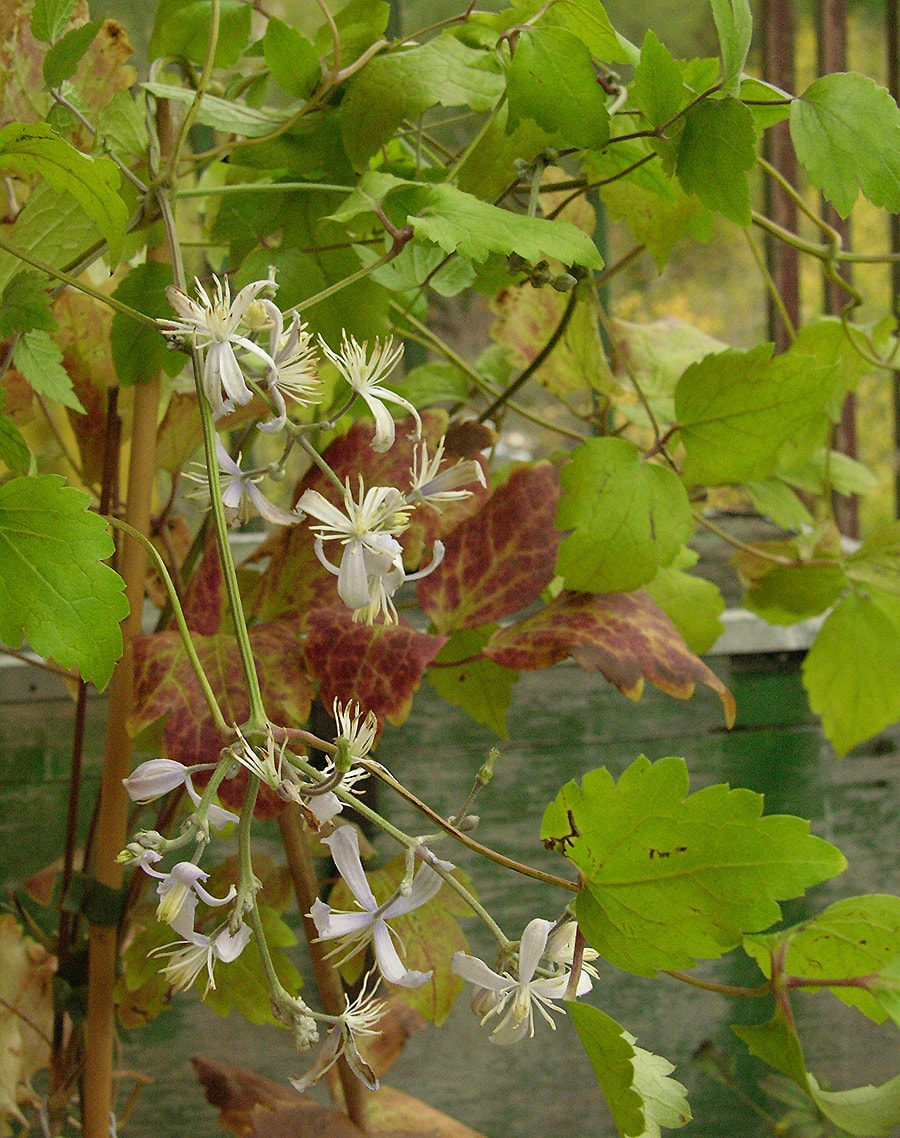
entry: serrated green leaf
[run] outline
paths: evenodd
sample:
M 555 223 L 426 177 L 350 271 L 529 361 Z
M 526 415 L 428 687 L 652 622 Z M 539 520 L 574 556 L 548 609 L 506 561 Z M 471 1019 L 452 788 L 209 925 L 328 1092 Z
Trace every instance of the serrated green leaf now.
M 576 264 L 591 268 L 602 268 L 602 257 L 590 237 L 571 223 L 532 218 L 493 206 L 459 190 L 455 186 L 444 183 L 429 188 L 426 205 L 410 221 L 417 236 L 430 240 L 447 252 L 456 251 L 476 262 L 483 262 L 491 252 L 507 253 L 515 251 L 527 260 L 536 261 L 543 257 L 554 258 L 566 265 Z
M 738 99 L 727 96 L 721 99 L 707 98 L 686 112 L 676 160 L 676 173 L 685 191 L 696 195 L 704 205 L 742 226 L 749 226 L 751 222 L 750 196 L 747 172 L 754 167 L 756 159 L 756 134 L 751 113 Z
M 673 565 L 660 568 L 655 577 L 645 587 L 646 591 L 673 623 L 690 650 L 699 656 L 708 652 L 723 633 L 724 626 L 720 618 L 725 608 L 724 599 L 716 583 L 683 571 L 698 561 L 698 555 L 692 550 L 685 548 L 678 555 Z
M 0 167 L 30 174 L 38 173 L 56 188 L 68 191 L 98 226 L 107 242 L 111 261 L 116 263 L 120 256 L 127 218 L 127 207 L 117 192 L 120 180 L 119 171 L 109 158 L 92 158 L 78 151 L 46 125 L 40 123 L 27 125 L 14 123 L 0 130 Z
M 671 403 L 678 382 L 688 367 L 709 357 L 728 350 L 728 345 L 714 338 L 693 325 L 673 316 L 652 322 L 639 324 L 613 318 L 609 322 L 609 333 L 620 358 L 624 357 L 624 369 L 626 374 L 654 404 L 664 400 L 669 402 L 669 421 L 674 417 L 674 409 Z
M 29 473 L 33 459 L 27 444 L 13 421 L 4 415 L 0 415 L 0 460 L 11 473 L 18 475 L 24 475 Z
M 576 903 L 576 915 L 589 943 L 615 966 L 640 975 L 652 975 L 657 970 L 690 967 L 699 959 L 715 959 L 739 943 L 746 932 L 764 930 L 780 918 L 779 901 L 802 894 L 809 887 L 843 871 L 847 862 L 836 848 L 809 833 L 809 822 L 790 816 L 762 816 L 763 796 L 721 784 L 688 795 L 688 770 L 683 759 L 671 757 L 652 763 L 640 756 L 615 783 L 605 767 L 588 773 L 580 786 L 570 781 L 545 811 L 541 839 L 561 851 L 580 871 L 584 884 Z
M 146 152 L 148 140 L 146 125 L 145 96 L 140 91 L 135 98 L 129 91 L 118 91 L 100 112 L 97 123 L 97 135 L 110 151 L 121 157 L 125 155 L 142 155 Z
M 35 392 L 84 414 L 85 410 L 75 393 L 69 376 L 62 364 L 62 354 L 54 341 L 44 331 L 34 331 L 21 336 L 17 342 L 13 354 L 13 362 Z
M 396 258 L 372 272 L 371 278 L 394 292 L 412 291 L 426 286 L 443 296 L 454 296 L 471 285 L 475 277 L 475 268 L 463 258 L 456 256 L 449 256 L 435 246 L 411 240 Z M 364 263 L 369 263 L 378 257 L 371 247 L 359 246 L 357 251 Z
M 247 138 L 256 138 L 272 132 L 285 124 L 294 114 L 296 110 L 271 111 L 264 108 L 258 109 L 210 95 L 203 94 L 197 114 L 198 123 L 220 130 L 241 135 Z M 158 82 L 145 82 L 140 86 L 154 95 L 190 105 L 195 101 L 195 93 L 189 89 Z
M 38 272 L 22 271 L 4 288 L 0 308 L 0 337 L 8 338 L 17 333 L 26 333 L 35 330 L 54 332 L 57 326 L 52 310 L 45 279 Z
M 900 594 L 900 522 L 893 522 L 880 528 L 868 536 L 859 550 L 846 559 L 845 568 L 848 577 L 852 580 L 892 594 Z
M 103 561 L 113 553 L 113 544 L 103 519 L 89 511 L 89 495 L 66 485 L 59 476 L 49 475 L 34 478 L 16 478 L 0 487 L 0 640 L 18 649 L 25 638 L 36 652 L 53 659 L 64 668 L 77 667 L 83 677 L 103 689 L 123 648 L 119 621 L 128 614 L 122 579 Z
M 432 688 L 450 704 L 462 708 L 475 722 L 485 724 L 501 738 L 508 738 L 507 720 L 512 698 L 512 690 L 519 677 L 519 673 L 500 666 L 481 654 L 483 647 L 497 629 L 498 625 L 488 625 L 475 629 L 455 630 L 429 667 L 427 679 Z
M 788 118 L 790 114 L 791 95 L 779 88 L 758 78 L 745 78 L 740 85 L 740 99 L 746 103 L 750 103 L 749 109 L 753 115 L 757 130 L 761 132 Z
M 868 595 L 849 594 L 829 615 L 804 660 L 803 679 L 812 710 L 821 717 L 824 731 L 839 754 L 844 754 L 857 744 L 900 719 L 900 599 L 870 590 Z
M 212 0 L 159 0 L 147 54 L 151 61 L 162 56 L 182 56 L 196 63 L 203 63 L 206 55 L 212 11 Z M 218 35 L 214 62 L 216 67 L 228 67 L 236 62 L 247 45 L 251 30 L 251 8 L 241 0 L 220 0 Z
M 320 57 L 313 43 L 295 28 L 272 15 L 268 21 L 262 43 L 266 64 L 277 83 L 292 96 L 299 99 L 306 99 L 321 80 L 322 72 Z
M 652 30 L 648 30 L 641 48 L 641 62 L 634 72 L 633 91 L 637 104 L 653 127 L 659 126 L 676 114 L 681 105 L 684 88 L 681 71 L 666 47 L 661 43 Z
M 35 0 L 34 6 L 31 17 L 31 27 L 32 33 L 37 40 L 48 43 L 52 43 L 56 41 L 68 25 L 77 4 L 78 0 Z
M 560 0 L 547 10 L 541 20 L 542 25 L 561 25 L 576 35 L 588 48 L 592 56 L 600 62 L 637 64 L 638 49 L 613 28 L 603 4 L 596 0 Z
M 900 897 L 889 895 L 864 895 L 845 899 L 831 905 L 814 917 L 790 928 L 766 936 L 745 938 L 743 946 L 748 955 L 755 959 L 766 976 L 770 978 L 772 954 L 779 953 L 783 975 L 827 980 L 875 977 L 900 956 Z M 888 1013 L 879 1001 L 878 989 L 866 984 L 859 987 L 830 986 L 829 990 L 839 999 L 880 1024 L 888 1017 Z
M 771 345 L 760 345 L 748 352 L 729 351 L 709 357 L 685 370 L 675 392 L 675 410 L 686 452 L 683 476 L 689 484 L 717 485 L 758 480 L 775 472 L 781 448 L 789 439 L 816 424 L 826 425 L 825 412 L 836 364 L 820 362 L 815 356 L 792 350 L 771 360 Z
M 750 1052 L 795 1082 L 809 1094 L 810 1089 L 802 1048 L 793 1023 L 788 1020 L 783 1005 L 779 1002 L 770 1021 L 760 1025 L 746 1026 L 732 1025 L 732 1029 L 746 1044 Z
M 860 1138 L 885 1138 L 900 1122 L 900 1075 L 879 1086 L 868 1085 L 845 1091 L 827 1091 L 820 1088 L 813 1075 L 809 1073 L 808 1078 L 813 1099 L 826 1117 L 845 1132 Z
M 781 528 L 787 530 L 799 530 L 807 526 L 811 528 L 814 523 L 813 517 L 793 489 L 778 478 L 773 477 L 764 480 L 747 482 L 746 489 L 758 513 L 768 518 Z
M 798 159 L 805 168 L 812 183 L 830 200 L 841 217 L 848 216 L 860 192 L 874 204 L 893 212 L 900 209 L 900 110 L 887 90 L 866 76 L 851 73 L 830 74 L 816 80 L 791 104 L 790 129 Z
M 273 1014 L 266 970 L 263 965 L 257 940 L 253 936 L 237 958 L 230 962 L 218 962 L 215 966 L 215 988 L 211 988 L 204 998 L 204 1003 L 220 1016 L 228 1016 L 233 1009 L 251 1023 L 284 1026 Z M 280 948 L 293 946 L 296 942 L 296 935 L 272 908 L 259 904 L 259 913 L 271 959 L 282 986 L 289 992 L 297 992 L 302 984 L 302 977 L 290 959 Z M 205 987 L 207 978 L 204 971 L 198 979 L 198 987 Z
M 609 119 L 605 93 L 597 82 L 590 51 L 577 36 L 565 29 L 540 26 L 523 30 L 519 37 L 507 77 L 507 95 L 509 102 L 508 131 L 514 130 L 521 118 L 531 118 L 548 133 L 559 134 L 566 145 L 582 149 L 601 149 L 609 139 Z
M 452 364 L 439 362 L 434 362 L 414 368 L 401 379 L 391 385 L 393 390 L 421 409 L 443 402 L 462 402 L 467 399 L 470 387 L 470 379 L 464 371 Z
M 566 1005 L 595 1073 L 620 1135 L 638 1138 L 660 1138 L 661 1128 L 680 1128 L 692 1118 L 684 1085 L 668 1077 L 675 1068 L 668 1060 L 636 1046 L 636 1039 L 602 1011 L 589 1005 L 567 1000 Z
M 116 311 L 113 317 L 110 332 L 110 345 L 113 362 L 120 382 L 124 387 L 151 380 L 162 370 L 171 376 L 178 375 L 188 361 L 186 353 L 170 351 L 164 337 L 152 328 Z M 173 282 L 171 266 L 158 262 L 147 262 L 133 268 L 117 287 L 112 296 L 153 318 L 171 317 L 171 308 L 166 298 L 165 288 Z
M 392 136 L 403 119 L 415 119 L 431 106 L 466 106 L 477 112 L 488 111 L 502 94 L 504 82 L 493 53 L 469 47 L 451 35 L 443 35 L 421 46 L 375 56 L 354 78 L 342 104 L 341 125 L 347 152 L 357 169 L 361 169 L 373 153 Z
M 562 494 L 554 525 L 561 531 L 572 531 L 563 539 L 556 562 L 556 573 L 565 578 L 567 588 L 594 593 L 630 592 L 654 578 L 660 566 L 669 563 L 693 531 L 692 511 L 685 487 L 673 472 L 656 464 L 644 462 L 636 445 L 619 438 L 591 438 L 574 450 L 561 475 Z
M 740 87 L 741 75 L 751 43 L 752 33 L 752 13 L 748 0 L 710 0 L 719 40 L 722 57 L 722 90 L 729 95 L 737 95 Z
M 48 87 L 55 88 L 74 75 L 80 62 L 102 26 L 103 20 L 96 20 L 72 29 L 53 45 L 45 57 L 43 65 L 43 78 Z
M 64 268 L 77 262 L 80 254 L 100 240 L 101 236 L 97 226 L 72 195 L 45 182 L 39 182 L 33 190 L 8 235 L 11 244 L 17 249 L 35 256 L 56 268 Z M 22 269 L 22 261 L 12 253 L 0 249 L 0 287 L 5 288 Z
M 381 0 L 350 0 L 337 11 L 334 20 L 339 33 L 341 62 L 345 66 L 359 58 L 370 46 L 385 35 L 390 16 L 390 4 Z M 333 36 L 329 24 L 325 21 L 316 34 L 315 43 L 317 52 L 329 61 L 333 61 Z

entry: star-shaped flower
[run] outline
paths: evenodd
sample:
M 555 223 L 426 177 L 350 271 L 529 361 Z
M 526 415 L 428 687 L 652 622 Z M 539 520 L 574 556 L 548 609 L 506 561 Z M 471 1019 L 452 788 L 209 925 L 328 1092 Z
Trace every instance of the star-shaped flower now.
M 184 940 L 152 951 L 150 955 L 170 957 L 163 971 L 175 991 L 188 989 L 205 969 L 208 977 L 203 996 L 216 987 L 214 975 L 214 966 L 217 961 L 230 962 L 237 958 L 250 940 L 252 930 L 242 922 L 235 933 L 231 932 L 227 922 L 221 925 L 208 935 L 192 931 Z
M 409 893 L 396 895 L 380 907 L 372 892 L 361 863 L 357 831 L 351 826 L 341 826 L 323 842 L 329 847 L 338 871 L 348 886 L 360 908 L 358 912 L 336 911 L 319 899 L 314 903 L 310 913 L 321 940 L 338 939 L 342 941 L 336 951 L 341 954 L 342 962 L 363 949 L 369 942 L 373 943 L 376 963 L 381 974 L 388 983 L 410 988 L 419 987 L 429 980 L 433 973 L 406 969 L 392 941 L 393 932 L 387 923 L 390 919 L 405 915 L 429 902 L 440 891 L 442 880 L 438 873 L 428 865 L 422 865 L 414 877 Z M 453 869 L 449 862 L 437 862 L 442 868 Z
M 401 406 L 415 418 L 417 425 L 417 434 L 421 434 L 421 420 L 416 409 L 408 400 L 386 387 L 381 382 L 395 367 L 403 355 L 403 345 L 395 348 L 392 336 L 382 343 L 377 338 L 370 357 L 368 353 L 368 342 L 359 343 L 344 331 L 341 351 L 336 353 L 319 337 L 324 352 L 351 387 L 366 403 L 375 418 L 375 433 L 372 446 L 376 452 L 383 453 L 391 448 L 395 439 L 395 427 L 393 418 L 385 403 L 391 403 Z
M 477 958 L 461 952 L 453 953 L 452 971 L 481 990 L 480 1004 L 487 1009 L 482 1016 L 482 1024 L 492 1016 L 501 1017 L 491 1036 L 491 1042 L 502 1045 L 512 1044 L 534 1033 L 533 1012 L 535 1008 L 555 1031 L 556 1026 L 546 1009 L 563 1015 L 563 1009 L 556 1007 L 551 1001 L 564 999 L 569 979 L 568 973 L 535 979 L 535 974 L 546 949 L 553 922 L 535 918 L 526 926 L 520 942 L 517 978 L 508 973 L 499 974 Z M 591 989 L 591 979 L 582 972 L 577 985 L 577 994 L 581 995 Z
M 343 1056 L 354 1075 L 371 1090 L 378 1090 L 379 1082 L 371 1068 L 360 1055 L 357 1039 L 378 1036 L 376 1026 L 384 1014 L 386 1002 L 375 998 L 378 979 L 372 991 L 367 991 L 371 973 L 365 977 L 360 993 L 353 1002 L 345 995 L 346 1010 L 337 1018 L 312 1066 L 302 1077 L 288 1080 L 302 1094 L 320 1080 L 339 1058 Z

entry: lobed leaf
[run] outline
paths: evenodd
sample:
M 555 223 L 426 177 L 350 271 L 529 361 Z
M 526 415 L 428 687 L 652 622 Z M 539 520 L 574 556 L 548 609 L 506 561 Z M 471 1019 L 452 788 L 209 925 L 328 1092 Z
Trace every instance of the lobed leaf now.
M 720 99 L 708 98 L 690 108 L 684 115 L 684 127 L 679 141 L 676 171 L 682 186 L 686 192 L 695 194 L 704 205 L 740 225 L 749 226 L 751 222 L 750 194 L 747 173 L 756 163 L 756 134 L 751 113 L 738 99 L 726 96 Z
M 19 370 L 36 394 L 44 396 L 84 414 L 85 410 L 73 389 L 72 382 L 62 363 L 62 354 L 56 342 L 44 331 L 32 331 L 21 336 L 16 343 L 13 353 L 13 364 Z
M 559 849 L 578 869 L 585 883 L 576 902 L 576 915 L 589 943 L 615 966 L 640 975 L 653 975 L 657 970 L 690 967 L 699 959 L 715 959 L 740 943 L 744 933 L 763 930 L 781 918 L 778 901 L 801 895 L 806 889 L 843 871 L 847 862 L 834 846 L 809 834 L 809 822 L 790 816 L 762 816 L 763 797 L 744 789 L 731 790 L 726 784 L 710 786 L 690 795 L 687 766 L 682 758 L 668 757 L 652 763 L 642 756 L 628 767 L 616 784 L 605 767 L 586 774 L 580 786 L 570 781 L 546 810 L 540 834 L 545 843 Z
M 128 614 L 122 578 L 103 561 L 114 552 L 104 519 L 89 511 L 89 495 L 66 485 L 58 475 L 46 476 L 15 478 L 0 487 L 0 641 L 18 649 L 26 638 L 31 648 L 66 668 L 77 667 L 83 678 L 104 689 L 123 648 L 119 622 Z
M 496 628 L 495 624 L 476 629 L 461 629 L 454 632 L 432 662 L 427 674 L 428 683 L 447 702 L 464 710 L 475 722 L 485 724 L 501 738 L 508 738 L 507 718 L 518 673 L 499 665 L 481 653 Z
M 184 57 L 193 62 L 202 64 L 205 59 L 212 15 L 212 0 L 160 0 L 156 10 L 147 56 L 151 61 L 162 56 Z M 251 9 L 241 0 L 221 0 L 214 63 L 218 67 L 228 67 L 236 62 L 247 45 L 251 30 Z

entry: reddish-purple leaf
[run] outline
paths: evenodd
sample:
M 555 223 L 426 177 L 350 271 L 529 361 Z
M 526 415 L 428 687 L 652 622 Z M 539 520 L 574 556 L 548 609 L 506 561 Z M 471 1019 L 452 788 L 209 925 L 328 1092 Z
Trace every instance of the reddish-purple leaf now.
M 321 683 L 320 699 L 328 709 L 336 698 L 345 703 L 355 699 L 364 711 L 373 711 L 380 721 L 386 719 L 395 725 L 401 724 L 409 714 L 413 697 L 429 664 L 446 642 L 446 638 L 420 632 L 405 624 L 397 626 L 370 626 L 352 621 L 351 613 L 344 607 L 312 610 L 308 617 L 308 635 L 305 647 L 306 659 L 311 672 Z
M 531 618 L 497 631 L 485 647 L 484 653 L 500 665 L 517 670 L 545 669 L 571 655 L 588 673 L 598 670 L 632 700 L 641 698 L 645 678 L 665 693 L 684 699 L 691 698 L 697 681 L 704 684 L 720 695 L 728 727 L 733 724 L 736 710 L 733 696 L 718 677 L 688 649 L 674 625 L 643 589 L 632 593 L 600 594 L 565 592 Z
M 553 525 L 559 493 L 558 471 L 548 462 L 515 467 L 508 480 L 493 492 L 480 511 L 459 525 L 448 538 L 445 559 L 436 571 L 420 582 L 418 589 L 420 604 L 441 633 L 497 622 L 521 610 L 534 601 L 553 576 L 557 550 L 561 537 Z
M 136 639 L 134 650 L 135 678 L 135 709 L 127 726 L 133 735 L 166 716 L 162 743 L 166 756 L 186 765 L 215 761 L 227 741 L 216 731 L 196 677 L 177 631 L 168 631 Z M 313 693 L 300 644 L 291 628 L 271 623 L 250 628 L 250 636 L 267 713 L 273 722 L 286 726 L 299 726 L 308 720 Z M 243 724 L 250 710 L 235 636 L 223 634 L 192 637 L 200 660 L 227 723 Z M 246 771 L 222 783 L 219 795 L 226 804 L 240 807 L 246 792 Z M 261 787 L 256 814 L 269 818 L 285 805 L 267 788 Z M 195 776 L 196 785 L 202 785 L 209 774 Z
M 222 619 L 222 600 L 223 578 L 220 559 L 212 530 L 207 538 L 201 559 L 191 576 L 183 602 L 183 611 L 188 626 L 192 631 L 205 635 L 213 635 L 219 630 Z M 170 623 L 170 628 L 176 628 L 174 621 Z

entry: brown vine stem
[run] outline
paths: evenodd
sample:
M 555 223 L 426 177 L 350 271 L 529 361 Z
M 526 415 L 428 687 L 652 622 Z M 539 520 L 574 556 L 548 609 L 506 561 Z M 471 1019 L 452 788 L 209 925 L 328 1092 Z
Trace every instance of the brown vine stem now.
M 769 995 L 772 991 L 771 981 L 756 988 L 752 988 L 718 984 L 711 981 L 706 981 L 677 970 L 666 970 L 665 974 L 682 982 L 701 989 L 719 994 L 749 998 L 757 998 Z
M 280 834 L 292 883 L 302 918 L 308 949 L 324 1011 L 329 1015 L 340 1016 L 345 1010 L 344 990 L 337 970 L 329 959 L 309 913 L 318 896 L 318 882 L 299 808 L 290 804 L 278 817 Z M 354 1075 L 344 1059 L 340 1058 L 336 1066 L 348 1116 L 362 1131 L 367 1132 L 367 1090 Z

